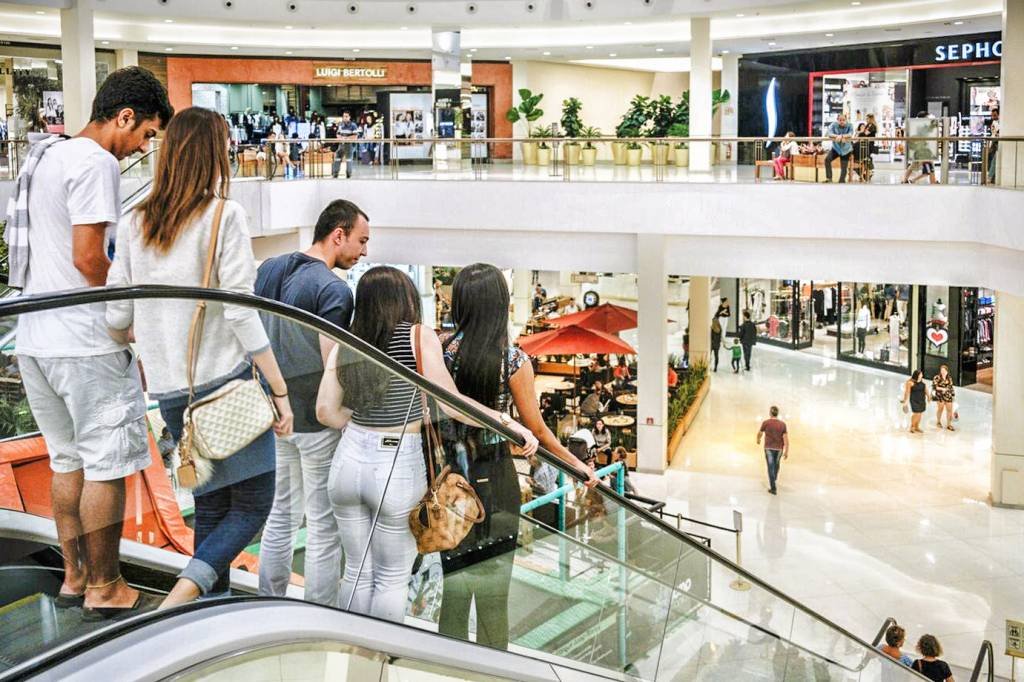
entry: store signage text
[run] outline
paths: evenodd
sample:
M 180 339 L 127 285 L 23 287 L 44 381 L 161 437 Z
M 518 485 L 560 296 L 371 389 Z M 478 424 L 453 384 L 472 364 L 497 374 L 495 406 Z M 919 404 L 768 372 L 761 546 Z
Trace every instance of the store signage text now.
M 314 78 L 319 79 L 341 80 L 356 79 L 385 79 L 387 76 L 387 67 L 359 67 L 325 66 L 316 66 L 314 69 Z
M 953 43 L 935 46 L 935 62 L 966 61 L 985 59 L 1001 58 L 1002 50 L 1002 40 L 986 41 L 960 43 Z

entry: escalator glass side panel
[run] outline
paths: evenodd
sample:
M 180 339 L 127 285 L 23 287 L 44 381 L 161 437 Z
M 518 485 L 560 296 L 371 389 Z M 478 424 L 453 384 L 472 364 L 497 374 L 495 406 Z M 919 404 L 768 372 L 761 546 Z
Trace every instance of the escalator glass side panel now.
M 228 565 L 215 563 L 230 541 L 230 565 L 259 574 L 262 593 L 280 597 L 302 589 L 308 599 L 487 646 L 573 662 L 607 672 L 648 680 L 673 679 L 709 661 L 703 648 L 754 647 L 770 657 L 801 657 L 819 667 L 855 673 L 877 655 L 856 639 L 604 487 L 589 490 L 570 484 L 552 524 L 550 507 L 522 515 L 522 504 L 534 494 L 517 466 L 515 434 L 489 412 L 420 377 L 411 365 L 395 362 L 376 348 L 320 320 L 280 304 L 221 291 L 163 287 L 134 287 L 0 302 L 0 317 L 24 330 L 25 314 L 56 321 L 81 311 L 103 320 L 129 312 L 134 324 L 133 354 L 117 355 L 126 374 L 141 366 L 147 393 L 122 405 L 102 402 L 106 433 L 127 449 L 141 435 L 146 445 L 126 483 L 126 508 L 119 536 L 204 562 L 222 576 Z M 212 466 L 212 479 L 192 491 L 179 484 L 177 449 L 185 401 L 184 349 L 197 296 L 206 300 L 208 320 L 231 310 L 234 318 L 255 319 L 265 333 L 287 383 L 298 438 L 266 438 Z M 426 413 L 439 432 L 445 464 L 464 476 L 482 501 L 484 514 L 457 548 L 419 553 L 409 527 L 410 516 L 428 487 L 421 425 L 422 395 L 431 396 Z M 0 443 L 0 507 L 52 517 L 50 450 L 42 438 L 27 436 Z M 0 401 L 0 429 L 6 436 L 23 436 L 48 414 L 40 411 L 38 362 L 16 335 L 13 346 L 0 353 Z M 199 363 L 203 395 L 230 379 L 249 377 L 247 354 L 232 337 L 219 344 L 206 343 L 209 355 Z M 242 518 L 226 539 L 215 532 L 226 509 L 224 491 L 245 491 L 262 503 L 239 512 L 262 517 Z M 571 483 L 576 470 L 546 451 L 539 457 Z M 298 467 L 311 459 L 295 443 L 314 440 L 318 467 Z M 325 373 L 320 337 L 339 344 Z M 346 429 L 333 440 L 317 440 L 327 425 Z M 202 590 L 215 595 L 227 585 L 210 577 Z M 54 592 L 51 584 L 10 601 Z M 99 364 L 82 357 L 85 368 L 99 378 Z M 400 330 L 407 350 L 414 336 L 407 325 Z M 34 374 L 27 391 L 21 384 L 30 365 Z M 64 557 L 75 539 L 62 538 Z M 87 396 L 95 385 L 73 385 Z M 720 661 L 733 661 L 747 654 L 729 654 Z M 153 594 L 171 587 L 166 579 Z

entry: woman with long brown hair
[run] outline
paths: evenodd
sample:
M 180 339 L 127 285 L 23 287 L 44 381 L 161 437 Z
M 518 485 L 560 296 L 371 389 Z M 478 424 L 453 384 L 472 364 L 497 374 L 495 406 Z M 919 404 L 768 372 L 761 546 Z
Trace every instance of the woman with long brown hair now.
M 230 173 L 228 154 L 229 136 L 225 121 L 215 112 L 195 107 L 179 112 L 168 125 L 148 198 L 119 222 L 115 257 L 109 272 L 107 285 L 142 284 L 201 285 L 209 248 L 216 249 L 211 281 L 221 290 L 252 294 L 256 270 L 244 208 L 227 198 Z M 275 441 L 270 430 L 228 458 L 214 462 L 207 478 L 194 488 L 195 518 L 195 553 L 160 608 L 184 603 L 201 596 L 228 592 L 228 575 L 230 563 L 262 527 L 273 503 L 275 479 Z M 133 327 L 137 347 L 145 363 L 150 398 L 155 398 L 173 439 L 180 440 L 191 389 L 186 372 L 188 340 L 195 301 L 160 299 L 110 302 L 106 312 L 111 335 L 124 341 Z M 256 310 L 209 301 L 195 365 L 194 399 L 203 398 L 233 379 L 251 377 L 253 362 L 268 384 L 279 417 L 272 430 L 282 436 L 291 432 L 292 414 L 284 381 Z
M 401 623 L 408 607 L 408 584 L 418 547 L 409 527 L 409 515 L 426 492 L 427 482 L 420 432 L 424 414 L 418 388 L 387 370 L 336 346 L 328 357 L 317 399 L 316 417 L 326 426 L 345 430 L 337 447 L 327 485 L 346 557 L 338 607 Z M 393 267 L 377 266 L 363 274 L 357 284 L 351 332 L 412 371 L 421 370 L 424 377 L 453 394 L 461 394 L 446 368 L 440 341 L 430 325 L 422 325 L 420 296 L 409 276 Z M 513 420 L 507 413 L 476 402 L 462 393 L 461 397 L 520 435 L 525 443 L 524 454 L 535 453 L 539 441 L 530 430 Z M 444 416 L 475 425 L 475 421 L 441 403 Z

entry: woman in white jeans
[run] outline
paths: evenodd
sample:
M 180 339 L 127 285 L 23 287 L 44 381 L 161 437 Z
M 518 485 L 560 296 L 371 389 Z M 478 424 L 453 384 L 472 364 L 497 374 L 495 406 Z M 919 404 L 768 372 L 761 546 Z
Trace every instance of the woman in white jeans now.
M 417 389 L 394 374 L 348 352 L 335 348 L 328 358 L 317 401 L 317 418 L 326 426 L 345 430 L 337 449 L 328 480 L 328 490 L 340 531 L 346 559 L 338 606 L 394 622 L 403 622 L 408 598 L 408 583 L 417 551 L 407 518 L 428 489 L 420 433 L 422 426 L 422 400 Z M 445 365 L 440 343 L 432 328 L 420 325 L 420 297 L 411 279 L 404 273 L 391 267 L 376 267 L 363 274 L 358 284 L 351 332 L 415 372 L 419 355 L 424 377 L 455 395 L 459 393 Z M 535 453 L 538 441 L 530 431 L 504 414 L 464 398 L 483 412 L 514 429 L 525 441 L 525 455 Z M 472 420 L 443 405 L 446 416 L 474 425 Z M 380 506 L 376 527 L 372 523 Z

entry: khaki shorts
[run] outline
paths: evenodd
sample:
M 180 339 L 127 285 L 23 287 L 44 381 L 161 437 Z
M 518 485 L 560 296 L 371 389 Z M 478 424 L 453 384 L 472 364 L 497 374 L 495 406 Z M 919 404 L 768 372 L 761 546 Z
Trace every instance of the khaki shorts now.
M 59 473 L 69 473 L 84 469 L 84 480 L 103 481 L 124 478 L 147 467 L 151 462 L 148 441 L 145 406 L 137 360 L 130 349 L 97 356 L 47 358 L 19 355 L 18 359 L 24 385 L 33 415 L 47 444 L 52 471 Z

